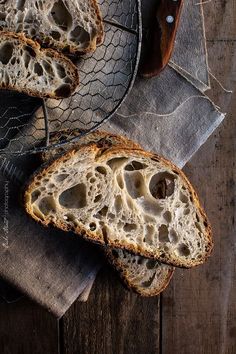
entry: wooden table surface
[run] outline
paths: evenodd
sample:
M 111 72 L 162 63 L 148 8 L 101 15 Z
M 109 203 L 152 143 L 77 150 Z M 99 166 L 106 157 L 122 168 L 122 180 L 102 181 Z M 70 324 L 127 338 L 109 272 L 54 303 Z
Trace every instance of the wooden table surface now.
M 187 165 L 184 170 L 198 191 L 213 227 L 215 244 L 214 254 L 205 265 L 189 270 L 177 270 L 169 287 L 160 297 L 144 299 L 125 290 L 119 281 L 110 270 L 105 270 L 100 273 L 87 303 L 76 302 L 59 322 L 43 309 L 26 299 L 10 305 L 0 304 L 0 354 L 9 354 L 137 354 L 236 354 L 236 234 L 235 230 L 236 176 L 236 92 L 232 94 L 223 92 L 219 84 L 212 79 L 213 91 L 210 95 L 227 115 L 223 123 L 207 141 Z M 236 89 L 236 0 L 216 0 L 205 4 L 206 30 L 210 70 L 227 89 Z

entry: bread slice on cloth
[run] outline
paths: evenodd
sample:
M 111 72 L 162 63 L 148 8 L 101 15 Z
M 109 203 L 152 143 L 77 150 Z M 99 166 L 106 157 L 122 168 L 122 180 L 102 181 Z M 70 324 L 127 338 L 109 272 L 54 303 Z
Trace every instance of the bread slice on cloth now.
M 155 154 L 136 149 L 117 147 L 101 149 L 96 143 L 74 148 L 37 172 L 32 178 L 25 192 L 25 206 L 28 213 L 36 220 L 45 225 L 52 224 L 64 230 L 72 230 L 89 240 L 116 248 L 122 248 L 142 256 L 155 259 L 174 266 L 190 267 L 203 263 L 209 255 L 212 248 L 211 228 L 194 190 L 184 174 L 170 162 Z
M 26 39 L 23 35 L 5 32 L 1 32 L 0 37 L 0 88 L 9 89 L 28 94 L 32 96 L 44 97 L 48 97 L 57 99 L 67 97 L 71 95 L 79 83 L 78 71 L 74 64 L 65 56 L 50 49 L 41 49 L 41 47 L 30 39 Z
M 103 39 L 103 25 L 100 11 L 96 0 L 10 0 L 0 1 L 0 10 L 1 18 L 0 29 L 6 31 L 24 33 L 26 37 L 37 41 L 41 44 L 47 47 L 51 47 L 59 51 L 65 51 L 69 53 L 91 52 L 95 50 L 97 45 L 101 44 Z
M 140 256 L 134 255 L 127 251 L 120 249 L 114 250 L 110 247 L 106 247 L 105 254 L 109 262 L 119 274 L 126 285 L 131 289 L 143 296 L 155 296 L 164 290 L 169 283 L 174 271 L 174 267 Z M 90 143 L 97 143 L 101 148 L 119 146 L 128 146 L 135 149 L 142 149 L 139 145 L 128 139 L 120 136 L 101 131 L 95 131 L 87 135 L 82 136 L 79 141 L 65 145 L 64 147 L 59 147 L 46 151 L 41 155 L 43 162 L 51 161 L 66 152 L 70 148 L 74 146 L 79 146 Z M 55 144 L 62 140 L 72 139 L 80 135 L 85 131 L 78 131 L 64 130 L 50 134 L 50 143 Z

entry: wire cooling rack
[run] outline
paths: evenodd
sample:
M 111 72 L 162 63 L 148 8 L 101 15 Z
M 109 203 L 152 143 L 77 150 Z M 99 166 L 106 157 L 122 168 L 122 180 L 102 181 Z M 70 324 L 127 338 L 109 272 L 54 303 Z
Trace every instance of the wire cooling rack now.
M 0 91 L 0 154 L 22 154 L 42 151 L 54 146 L 62 145 L 72 141 L 80 140 L 81 136 L 100 127 L 105 122 L 116 112 L 128 94 L 134 82 L 137 72 L 141 48 L 141 34 L 142 30 L 141 19 L 140 0 L 100 0 L 99 2 L 103 16 L 105 35 L 103 44 L 92 54 L 81 57 L 77 63 L 80 75 L 80 85 L 75 93 L 69 99 L 57 100 L 49 99 L 45 101 L 9 91 Z M 66 129 L 73 131 L 87 130 L 75 138 L 75 134 L 66 136 L 62 133 L 58 143 L 53 145 L 50 141 L 50 133 L 59 132 Z

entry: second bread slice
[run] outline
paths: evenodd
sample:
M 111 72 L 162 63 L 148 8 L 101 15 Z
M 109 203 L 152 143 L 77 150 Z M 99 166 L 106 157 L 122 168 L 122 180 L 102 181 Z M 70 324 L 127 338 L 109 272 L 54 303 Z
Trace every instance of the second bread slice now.
M 21 35 L 5 32 L 1 32 L 0 37 L 0 88 L 15 90 L 33 96 L 54 98 L 57 99 L 67 97 L 71 95 L 79 83 L 78 69 L 69 59 L 53 50 L 49 49 L 43 49 L 37 44 Z

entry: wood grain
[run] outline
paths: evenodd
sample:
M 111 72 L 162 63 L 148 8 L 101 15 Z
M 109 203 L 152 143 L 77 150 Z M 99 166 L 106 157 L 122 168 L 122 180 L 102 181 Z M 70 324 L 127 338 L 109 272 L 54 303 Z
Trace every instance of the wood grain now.
M 159 297 L 147 299 L 141 297 L 125 289 L 118 279 L 116 274 L 111 270 L 106 269 L 101 272 L 98 278 L 87 303 L 75 303 L 64 317 L 63 322 L 64 331 L 63 335 L 64 339 L 64 354 L 129 354 L 133 353 L 140 354 L 155 354 L 159 353 Z
M 229 112 L 223 123 L 187 165 L 185 171 L 197 189 L 204 204 L 213 227 L 215 247 L 213 255 L 205 265 L 190 271 L 177 270 L 174 278 L 168 290 L 163 294 L 162 321 L 163 325 L 162 332 L 162 354 L 172 353 L 174 347 L 176 353 L 187 354 L 234 354 L 236 350 L 236 269 L 235 216 L 236 174 L 235 168 L 236 160 L 236 94 L 225 93 L 217 82 L 211 79 L 213 90 L 209 93 L 215 102 L 221 106 L 223 111 Z M 235 60 L 236 56 L 236 40 L 235 13 L 235 1 L 215 1 L 216 5 L 206 3 L 206 19 L 213 18 L 212 22 L 206 20 L 208 44 L 209 60 L 211 71 L 222 83 L 228 89 L 235 88 L 236 78 Z
M 0 304 L 0 354 L 59 354 L 58 329 L 58 323 L 47 311 L 32 303 L 31 301 L 25 299 L 10 305 Z

